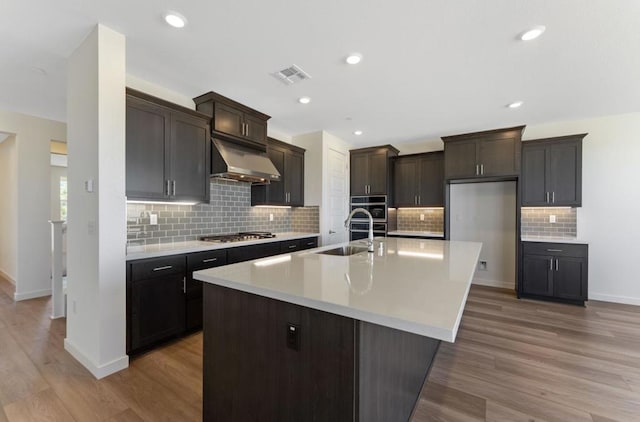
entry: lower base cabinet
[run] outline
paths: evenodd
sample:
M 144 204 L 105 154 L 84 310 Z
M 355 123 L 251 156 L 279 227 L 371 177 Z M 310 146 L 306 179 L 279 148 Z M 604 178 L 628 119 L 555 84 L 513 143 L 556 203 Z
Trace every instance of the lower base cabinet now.
M 581 305 L 588 299 L 588 246 L 583 244 L 572 244 L 529 242 L 523 242 L 522 247 L 521 277 L 518 292 L 519 297 L 525 297 L 561 301 Z
M 127 354 L 133 354 L 147 350 L 161 343 L 201 329 L 203 322 L 203 283 L 193 278 L 193 272 L 238 262 L 261 258 L 289 252 L 317 247 L 317 237 L 307 238 L 215 250 L 132 261 L 127 263 Z M 293 244 L 296 248 L 288 248 Z

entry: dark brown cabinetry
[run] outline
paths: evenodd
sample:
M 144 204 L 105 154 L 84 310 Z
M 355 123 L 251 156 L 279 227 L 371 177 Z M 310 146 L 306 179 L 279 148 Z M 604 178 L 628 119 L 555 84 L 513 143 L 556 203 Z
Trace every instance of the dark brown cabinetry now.
M 444 207 L 444 153 L 440 151 L 430 153 L 400 156 L 393 159 L 394 174 L 393 183 L 393 204 L 397 207 Z
M 522 206 L 568 206 L 577 207 L 581 206 L 582 168 L 582 141 L 586 134 L 575 135 L 528 141 L 524 142 L 522 148 Z
M 350 151 L 350 186 L 351 196 L 366 195 L 388 195 L 390 191 L 389 181 L 391 181 L 389 159 L 398 155 L 398 150 L 394 147 L 390 145 L 359 149 Z
M 211 124 L 214 135 L 232 139 L 239 142 L 252 146 L 258 146 L 263 148 L 267 143 L 267 121 L 271 117 L 214 92 L 209 92 L 193 99 L 197 110 L 211 117 Z
M 588 298 L 588 246 L 579 244 L 544 243 L 539 242 L 522 242 L 522 259 L 519 296 L 543 299 L 551 299 L 583 305 Z
M 221 266 L 227 264 L 227 250 L 214 250 L 189 254 L 186 256 L 187 264 L 187 270 L 185 294 L 186 306 L 186 312 L 185 331 L 192 331 L 202 329 L 203 313 L 203 289 L 202 282 L 193 278 L 193 272 L 210 268 Z
M 444 145 L 444 171 L 446 180 L 467 179 L 489 179 L 510 178 L 519 176 L 520 170 L 521 139 L 524 126 L 443 137 Z
M 206 202 L 209 196 L 209 174 L 208 159 L 210 148 L 208 117 L 199 113 L 131 89 L 127 89 L 126 126 L 126 191 L 128 199 L 174 201 L 191 201 Z
M 251 200 L 252 205 L 304 206 L 304 156 L 305 150 L 296 146 L 282 142 L 272 138 L 268 138 L 267 153 L 276 168 L 281 176 L 281 180 L 272 182 L 268 185 L 252 185 Z

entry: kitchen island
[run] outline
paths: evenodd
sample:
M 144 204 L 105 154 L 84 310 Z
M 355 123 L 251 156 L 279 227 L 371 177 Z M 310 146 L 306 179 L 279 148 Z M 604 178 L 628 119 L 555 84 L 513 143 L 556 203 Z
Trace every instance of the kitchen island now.
M 454 342 L 481 248 L 481 243 L 397 238 L 376 238 L 374 254 L 364 250 L 349 256 L 323 254 L 338 245 L 262 259 L 196 272 L 194 278 L 204 281 L 204 420 L 260 420 L 405 421 L 410 418 L 440 341 Z M 349 244 L 362 247 L 361 240 Z

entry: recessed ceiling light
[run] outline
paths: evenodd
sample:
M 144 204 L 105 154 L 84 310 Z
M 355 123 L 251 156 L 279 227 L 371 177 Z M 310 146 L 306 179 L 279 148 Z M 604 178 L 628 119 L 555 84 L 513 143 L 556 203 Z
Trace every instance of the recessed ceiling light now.
M 359 136 L 363 134 L 363 131 L 359 130 L 357 130 L 353 132 L 355 134 L 353 135 Z
M 545 32 L 546 28 L 545 26 L 539 25 L 541 26 L 536 26 L 525 32 L 520 35 L 520 39 L 523 41 L 528 41 L 533 40 L 537 38 Z
M 167 23 L 173 27 L 178 28 L 183 28 L 186 24 L 187 21 L 185 17 L 179 13 L 174 11 L 169 11 L 165 13 L 164 18 L 166 22 Z
M 346 62 L 349 64 L 358 64 L 362 59 L 362 55 L 358 53 L 353 53 L 346 58 Z
M 522 101 L 517 101 L 512 103 L 511 103 L 507 105 L 508 108 L 515 109 L 520 107 L 524 104 L 523 103 Z
M 311 101 L 312 100 L 308 97 L 302 97 L 298 99 L 298 102 L 302 104 L 309 104 Z

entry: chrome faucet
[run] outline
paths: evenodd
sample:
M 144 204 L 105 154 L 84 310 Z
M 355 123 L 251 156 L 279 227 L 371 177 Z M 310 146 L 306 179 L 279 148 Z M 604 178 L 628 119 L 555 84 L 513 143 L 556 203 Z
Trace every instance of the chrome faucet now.
M 373 218 L 369 211 L 363 208 L 357 208 L 352 210 L 347 218 L 344 223 L 345 228 L 349 228 L 350 223 L 353 215 L 359 212 L 365 213 L 368 217 L 369 221 L 368 240 L 367 239 L 368 252 L 374 253 L 373 234 Z

